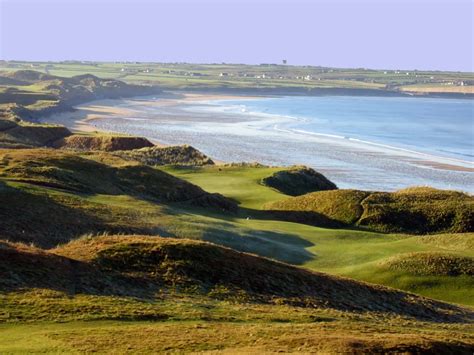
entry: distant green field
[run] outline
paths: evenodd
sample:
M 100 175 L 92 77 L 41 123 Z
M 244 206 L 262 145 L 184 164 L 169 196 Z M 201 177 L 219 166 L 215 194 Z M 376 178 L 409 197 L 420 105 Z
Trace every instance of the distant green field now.
M 102 78 L 110 78 L 122 80 L 131 83 L 143 83 L 160 85 L 175 89 L 196 88 L 208 89 L 229 88 L 251 89 L 258 88 L 279 88 L 283 89 L 300 88 L 306 89 L 317 88 L 410 90 L 416 92 L 415 88 L 420 87 L 420 92 L 437 92 L 472 93 L 472 88 L 474 84 L 474 73 L 406 70 L 387 70 L 353 69 L 318 67 L 305 67 L 273 64 L 269 65 L 197 64 L 149 63 L 61 62 L 57 63 L 37 62 L 2 62 L 0 66 L 0 70 L 8 70 L 29 69 L 43 72 L 58 76 L 69 77 L 81 74 L 90 73 Z M 449 85 L 449 91 L 445 88 Z

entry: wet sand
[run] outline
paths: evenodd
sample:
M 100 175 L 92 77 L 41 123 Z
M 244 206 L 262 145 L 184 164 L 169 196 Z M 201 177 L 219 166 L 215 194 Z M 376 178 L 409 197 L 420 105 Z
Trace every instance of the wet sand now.
M 98 132 L 103 131 L 93 124 L 93 122 L 102 119 L 110 119 L 136 116 L 138 112 L 132 108 L 137 105 L 142 107 L 155 108 L 178 107 L 184 104 L 217 100 L 221 100 L 252 99 L 252 96 L 246 96 L 186 93 L 178 95 L 172 94 L 167 94 L 158 96 L 119 100 L 113 99 L 99 100 L 76 106 L 75 111 L 71 112 L 57 113 L 42 119 L 43 122 L 49 122 L 63 124 L 75 132 Z M 181 113 L 178 118 L 181 121 L 194 121 L 195 115 Z M 220 118 L 209 116 L 208 120 L 218 122 Z M 177 116 L 174 115 L 167 118 L 176 120 Z M 162 119 L 166 117 L 161 113 L 160 115 Z
M 117 132 L 147 137 L 156 144 L 168 145 L 189 144 L 199 149 L 212 158 L 224 162 L 255 161 L 271 165 L 291 165 L 298 164 L 309 165 L 325 174 L 341 188 L 357 188 L 371 190 L 394 190 L 416 185 L 430 186 L 474 192 L 473 175 L 474 167 L 452 159 L 387 147 L 367 144 L 355 141 L 324 136 L 310 136 L 286 131 L 278 127 L 285 122 L 285 117 L 259 117 L 243 114 L 232 114 L 220 111 L 212 111 L 212 100 L 227 100 L 250 99 L 252 96 L 236 96 L 212 94 L 170 94 L 159 96 L 114 100 L 101 100 L 78 106 L 76 111 L 54 115 L 44 119 L 44 121 L 63 124 L 74 130 L 87 132 L 96 131 Z

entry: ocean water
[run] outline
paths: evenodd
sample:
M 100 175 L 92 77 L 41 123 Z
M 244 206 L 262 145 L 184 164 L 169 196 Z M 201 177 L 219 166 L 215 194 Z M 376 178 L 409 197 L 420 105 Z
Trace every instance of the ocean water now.
M 278 124 L 274 128 L 301 133 L 325 135 L 383 145 L 457 159 L 473 163 L 474 157 L 474 100 L 452 99 L 373 97 L 343 97 L 325 96 L 323 97 L 290 97 L 216 101 L 212 102 L 208 108 L 224 112 L 252 116 L 273 115 L 288 118 L 285 122 Z
M 141 136 L 169 145 L 189 144 L 216 160 L 227 162 L 257 162 L 277 166 L 307 165 L 324 174 L 341 188 L 390 191 L 413 186 L 432 186 L 437 188 L 458 190 L 474 193 L 474 117 L 474 100 L 417 98 L 371 97 L 349 97 L 328 96 L 324 97 L 286 97 L 196 101 L 180 100 L 170 104 L 165 98 L 153 97 L 131 99 L 109 100 L 101 105 L 127 109 L 122 113 L 114 114 L 88 122 L 98 129 Z M 56 116 L 57 122 L 73 127 L 78 112 L 73 112 L 67 118 L 64 114 Z M 90 108 L 78 106 L 78 110 L 90 113 Z M 54 122 L 54 116 L 45 120 Z

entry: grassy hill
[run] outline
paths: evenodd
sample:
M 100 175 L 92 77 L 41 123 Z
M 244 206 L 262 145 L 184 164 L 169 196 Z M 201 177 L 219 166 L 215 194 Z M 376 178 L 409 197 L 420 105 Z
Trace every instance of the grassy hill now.
M 208 243 L 182 239 L 134 236 L 104 236 L 92 238 L 82 238 L 48 251 L 20 244 L 3 243 L 0 251 L 3 260 L 9 260 L 8 267 L 3 263 L 2 289 L 7 291 L 32 288 L 51 289 L 72 295 L 81 294 L 128 296 L 149 299 L 156 291 L 196 294 L 218 299 L 242 302 L 289 305 L 307 308 L 327 308 L 346 312 L 383 312 L 393 316 L 399 316 L 434 322 L 474 322 L 474 312 L 466 308 L 458 307 L 380 286 L 372 285 L 306 270 L 253 255 L 242 253 Z
M 0 193 L 2 200 L 11 202 L 0 205 L 0 214 L 4 223 L 2 230 L 3 236 L 26 242 L 33 242 L 42 246 L 53 246 L 59 242 L 63 242 L 81 234 L 108 231 L 128 231 L 152 233 L 158 229 L 148 223 L 146 213 L 142 220 L 133 218 L 140 213 L 123 202 L 113 207 L 113 200 L 130 199 L 137 201 L 149 201 L 151 205 L 158 203 L 157 214 L 163 205 L 171 203 L 193 206 L 200 206 L 221 211 L 235 211 L 236 204 L 218 194 L 210 194 L 198 187 L 161 171 L 135 163 L 130 163 L 105 153 L 89 153 L 79 154 L 51 149 L 33 150 L 0 150 Z M 107 204 L 97 203 L 98 196 L 111 196 Z
M 262 179 L 284 168 L 277 168 L 242 166 L 210 166 L 208 167 L 165 167 L 165 171 L 198 185 L 210 192 L 218 191 L 238 202 L 240 207 L 239 217 L 221 226 L 226 238 L 213 236 L 209 240 L 241 250 L 254 252 L 317 270 L 382 284 L 453 302 L 474 305 L 468 296 L 474 286 L 474 280 L 467 275 L 453 276 L 425 276 L 403 271 L 388 270 L 382 266 L 386 259 L 413 252 L 453 252 L 462 257 L 474 257 L 473 247 L 474 233 L 417 236 L 372 232 L 365 230 L 347 229 L 347 227 L 325 228 L 280 220 L 289 216 L 288 212 L 283 211 L 281 215 L 265 212 L 265 206 L 287 200 L 287 196 L 261 184 Z M 334 194 L 345 197 L 336 200 L 341 204 L 333 205 L 334 197 L 323 200 L 332 203 L 325 205 L 319 200 L 319 206 L 334 214 L 343 221 L 349 222 L 359 215 L 354 213 L 360 201 L 365 198 L 367 192 L 348 190 L 321 191 L 312 195 L 321 195 L 330 197 Z M 236 229 L 241 236 L 245 236 L 244 241 L 235 242 L 229 237 Z M 264 240 L 265 243 L 261 249 L 255 240 Z M 293 202 L 301 197 L 289 199 Z M 283 239 L 282 235 L 291 236 Z M 243 245 L 250 249 L 242 249 Z M 198 226 L 193 220 L 193 226 Z M 193 234 L 185 234 L 189 237 Z
M 27 148 L 50 145 L 54 142 L 70 135 L 71 133 L 68 129 L 62 126 L 43 124 L 36 124 L 23 121 L 18 122 L 7 120 L 0 120 L 0 148 Z
M 326 219 L 336 224 L 362 226 L 375 231 L 396 233 L 397 232 L 418 234 L 435 233 L 447 233 L 470 232 L 474 231 L 474 197 L 460 192 L 452 191 L 438 190 L 431 188 L 410 188 L 392 193 L 380 192 L 369 192 L 353 190 L 344 190 L 313 193 L 269 204 L 266 208 L 276 211 L 286 211 L 278 215 L 284 216 L 287 212 L 292 220 L 318 225 Z
M 89 101 L 106 98 L 113 98 L 151 94 L 159 92 L 156 87 L 128 84 L 114 79 L 102 79 L 90 74 L 82 74 L 67 78 L 46 74 L 31 70 L 4 71 L 0 71 L 0 115 L 1 119 L 18 120 L 26 120 L 33 121 L 37 118 L 51 113 L 71 110 L 72 106 Z
M 365 202 L 372 197 L 368 216 L 381 209 L 392 210 L 406 205 L 425 213 L 433 206 L 452 208 L 470 204 L 471 198 L 459 193 L 417 189 L 391 194 L 346 190 L 323 191 L 291 198 L 261 181 L 289 169 L 245 164 L 192 166 L 143 164 L 142 155 L 122 157 L 123 152 L 137 152 L 154 148 L 125 151 L 36 149 L 0 149 L 0 341 L 0 352 L 88 352 L 216 351 L 241 352 L 255 351 L 332 352 L 440 352 L 471 353 L 474 346 L 472 302 L 474 246 L 474 233 L 453 233 L 424 236 L 374 232 L 359 228 L 347 228 L 366 214 Z M 309 197 L 326 196 L 317 205 L 344 227 L 326 228 L 283 220 L 282 216 L 266 210 L 266 206 Z M 376 219 L 379 224 L 388 220 Z
M 107 151 L 132 150 L 155 146 L 148 139 L 140 137 L 135 137 L 122 135 L 110 134 L 75 134 L 55 141 L 52 146 L 56 148 L 83 151 Z
M 124 159 L 138 161 L 144 164 L 153 166 L 168 165 L 184 165 L 191 166 L 210 165 L 214 165 L 214 161 L 196 149 L 188 145 L 184 145 L 182 146 L 158 147 L 156 146 L 139 149 L 115 152 L 115 155 L 117 155 Z
M 311 192 L 337 189 L 337 186 L 323 175 L 310 168 L 304 167 L 293 167 L 287 170 L 279 171 L 270 176 L 266 177 L 262 179 L 262 184 L 273 188 L 287 195 L 296 196 L 305 194 Z
M 367 351 L 418 352 L 422 351 L 468 353 L 474 346 L 472 321 L 474 313 L 470 310 L 390 289 L 309 271 L 248 254 L 244 254 L 212 244 L 180 239 L 133 236 L 105 236 L 93 238 L 83 238 L 48 251 L 21 244 L 1 242 L 0 255 L 9 264 L 0 264 L 1 283 L 0 334 L 0 351 L 136 351 L 187 351 L 224 350 L 233 352 L 270 350 L 340 352 Z

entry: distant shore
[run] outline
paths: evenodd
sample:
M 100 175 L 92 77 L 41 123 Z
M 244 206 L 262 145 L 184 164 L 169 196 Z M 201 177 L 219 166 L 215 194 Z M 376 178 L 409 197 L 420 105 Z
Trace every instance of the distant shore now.
M 40 119 L 43 122 L 48 122 L 61 124 L 78 133 L 103 132 L 114 132 L 100 129 L 93 125 L 93 122 L 106 118 L 109 119 L 118 118 L 126 116 L 133 117 L 135 111 L 126 105 L 117 105 L 118 99 L 102 99 L 85 103 L 75 106 L 73 111 L 69 111 L 54 113 Z M 216 100 L 227 100 L 250 99 L 255 98 L 255 96 L 245 95 L 237 95 L 210 93 L 181 93 L 177 94 L 173 93 L 164 93 L 159 95 L 143 96 L 121 99 L 124 100 L 136 100 L 142 105 L 157 108 L 171 107 L 189 103 Z M 178 118 L 181 120 L 192 120 L 194 115 L 182 115 Z M 164 146 L 166 145 L 155 140 L 155 144 Z
M 471 181 L 474 168 L 463 164 L 457 163 L 455 159 L 444 158 L 360 141 L 320 135 L 310 137 L 293 132 L 280 131 L 274 128 L 288 121 L 288 118 L 269 115 L 268 117 L 209 110 L 217 100 L 246 100 L 272 96 L 247 94 L 237 95 L 210 93 L 197 93 L 167 92 L 160 95 L 109 100 L 94 101 L 76 106 L 75 111 L 55 114 L 43 119 L 44 122 L 63 124 L 76 132 L 113 132 L 146 137 L 156 144 L 162 146 L 169 145 L 190 144 L 215 160 L 224 162 L 255 161 L 269 165 L 290 165 L 297 164 L 308 165 L 325 174 L 343 188 L 360 188 L 370 190 L 392 190 L 413 185 L 432 185 L 439 188 L 452 188 L 470 192 L 474 192 Z

